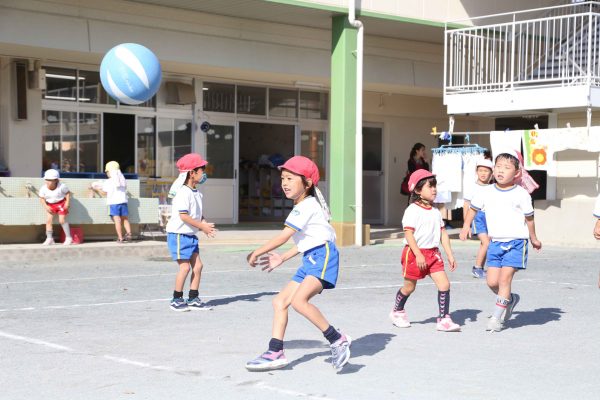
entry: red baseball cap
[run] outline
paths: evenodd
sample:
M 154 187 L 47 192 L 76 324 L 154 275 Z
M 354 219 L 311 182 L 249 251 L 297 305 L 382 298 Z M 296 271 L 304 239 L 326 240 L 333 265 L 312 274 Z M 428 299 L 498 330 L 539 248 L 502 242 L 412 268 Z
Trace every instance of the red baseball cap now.
M 304 176 L 306 179 L 310 179 L 312 181 L 313 185 L 317 186 L 320 176 L 318 168 L 316 164 L 311 160 L 303 156 L 294 156 L 286 161 L 283 165 L 279 166 L 278 169 L 280 170 L 284 169 L 296 174 Z
M 424 179 L 434 177 L 436 176 L 429 171 L 424 169 L 420 169 L 415 171 L 410 175 L 408 183 L 408 187 L 410 192 L 413 192 L 418 182 Z
M 178 160 L 176 164 L 177 167 L 180 172 L 184 172 L 193 170 L 199 167 L 203 167 L 209 163 L 196 153 L 190 153 L 185 155 Z

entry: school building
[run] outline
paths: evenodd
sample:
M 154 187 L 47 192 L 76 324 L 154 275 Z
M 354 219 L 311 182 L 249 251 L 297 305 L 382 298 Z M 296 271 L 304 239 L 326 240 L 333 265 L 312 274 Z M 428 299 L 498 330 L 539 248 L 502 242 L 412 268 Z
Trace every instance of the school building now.
M 118 160 L 124 172 L 138 175 L 140 193 L 164 204 L 165 190 L 176 175 L 175 161 L 182 155 L 194 150 L 209 159 L 208 180 L 203 186 L 207 218 L 218 223 L 281 221 L 292 205 L 280 195 L 276 166 L 292 155 L 305 155 L 316 161 L 322 170 L 320 187 L 329 201 L 340 244 L 351 244 L 362 237 L 355 224 L 400 225 L 407 200 L 399 194 L 412 144 L 422 141 L 429 149 L 440 144 L 431 129 L 448 130 L 448 114 L 453 114 L 455 132 L 487 132 L 497 129 L 531 129 L 536 122 L 541 127 L 586 126 L 586 111 L 596 106 L 598 74 L 597 8 L 579 9 L 589 3 L 549 0 L 383 0 L 104 0 L 4 0 L 0 2 L 0 209 L 7 216 L 2 203 L 20 196 L 3 187 L 3 176 L 40 178 L 43 169 L 58 168 L 66 177 L 102 172 L 105 161 Z M 535 175 L 542 187 L 535 199 L 539 235 L 542 241 L 592 244 L 592 203 L 597 193 L 598 153 L 569 149 L 556 154 L 556 171 Z M 106 51 L 124 41 L 138 43 L 150 48 L 162 62 L 163 82 L 157 96 L 140 106 L 119 105 L 106 94 L 99 81 L 99 65 Z M 513 44 L 547 34 L 554 25 L 557 41 L 535 49 L 551 58 L 564 39 L 586 56 L 586 64 L 574 62 L 571 51 L 555 62 L 562 67 L 517 82 L 515 49 L 526 55 L 532 49 Z M 471 135 L 471 141 L 489 147 L 489 135 Z M 521 61 L 540 68 L 540 58 Z M 489 57 L 504 52 L 514 55 L 511 59 Z M 563 25 L 565 38 L 555 30 Z M 475 17 L 495 15 L 483 21 Z

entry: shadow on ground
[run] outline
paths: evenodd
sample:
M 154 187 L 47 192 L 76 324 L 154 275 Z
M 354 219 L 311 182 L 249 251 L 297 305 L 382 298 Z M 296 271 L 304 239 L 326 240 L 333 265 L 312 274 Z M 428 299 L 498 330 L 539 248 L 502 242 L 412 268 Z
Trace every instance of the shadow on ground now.
M 260 297 L 267 296 L 271 296 L 276 294 L 279 292 L 268 291 L 270 292 L 261 292 L 257 293 L 240 295 L 236 296 L 210 300 L 205 303 L 208 306 L 221 306 L 240 301 L 253 302 L 258 301 Z
M 483 310 L 471 309 L 462 309 L 451 312 L 451 317 L 454 322 L 462 326 L 468 321 L 471 322 L 476 322 L 478 314 L 480 314 Z M 411 324 L 422 324 L 437 323 L 437 317 L 432 317 L 422 321 L 411 322 Z
M 532 311 L 516 311 L 513 313 L 514 317 L 505 323 L 505 328 L 515 328 L 533 325 L 543 325 L 550 322 L 559 321 L 564 313 L 560 308 L 539 308 Z

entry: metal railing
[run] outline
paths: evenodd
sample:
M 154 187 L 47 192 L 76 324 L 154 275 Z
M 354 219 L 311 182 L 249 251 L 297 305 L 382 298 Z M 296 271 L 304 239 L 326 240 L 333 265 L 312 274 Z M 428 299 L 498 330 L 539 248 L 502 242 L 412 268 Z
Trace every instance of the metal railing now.
M 455 29 L 446 29 L 445 36 L 444 84 L 445 94 L 518 90 L 534 87 L 549 86 L 600 86 L 600 2 L 587 2 L 561 6 L 470 19 L 471 23 L 479 22 L 487 18 L 511 20 L 507 22 Z

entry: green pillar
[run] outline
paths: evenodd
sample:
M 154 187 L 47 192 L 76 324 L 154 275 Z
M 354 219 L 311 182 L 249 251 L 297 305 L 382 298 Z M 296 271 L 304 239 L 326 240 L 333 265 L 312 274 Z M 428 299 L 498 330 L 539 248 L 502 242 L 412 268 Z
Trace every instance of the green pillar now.
M 330 154 L 330 184 L 329 197 L 332 215 L 332 224 L 336 230 L 339 245 L 351 245 L 354 241 L 355 212 L 353 206 L 355 202 L 355 155 L 356 113 L 356 87 L 357 65 L 356 55 L 357 41 L 357 30 L 349 24 L 347 16 L 332 17 L 331 81 Z

